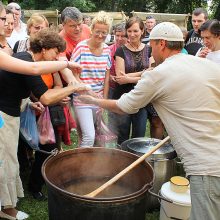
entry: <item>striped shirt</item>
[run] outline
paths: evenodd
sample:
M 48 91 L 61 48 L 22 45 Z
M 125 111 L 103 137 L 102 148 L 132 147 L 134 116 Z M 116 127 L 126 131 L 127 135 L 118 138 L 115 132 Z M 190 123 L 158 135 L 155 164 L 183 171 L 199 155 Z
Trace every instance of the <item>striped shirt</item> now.
M 83 67 L 82 72 L 80 75 L 80 78 L 83 83 L 90 85 L 93 91 L 97 93 L 103 93 L 105 76 L 106 75 L 106 71 L 110 69 L 111 65 L 111 58 L 109 46 L 104 43 L 103 44 L 103 51 L 101 55 L 99 56 L 94 55 L 90 50 L 87 43 L 87 39 L 78 44 L 72 54 L 71 60 L 78 63 Z
M 103 97 L 104 83 L 105 79 L 106 71 L 110 69 L 111 65 L 111 55 L 110 50 L 107 44 L 104 43 L 102 44 L 103 50 L 102 54 L 99 56 L 94 55 L 90 50 L 88 45 L 87 42 L 89 40 L 84 40 L 78 44 L 72 54 L 71 60 L 78 63 L 83 67 L 80 76 L 81 81 L 86 84 L 89 85 L 94 92 L 99 93 L 99 95 Z M 75 100 L 74 101 L 74 105 L 87 106 L 92 106 L 94 105 L 83 104 L 85 103 L 80 103 Z

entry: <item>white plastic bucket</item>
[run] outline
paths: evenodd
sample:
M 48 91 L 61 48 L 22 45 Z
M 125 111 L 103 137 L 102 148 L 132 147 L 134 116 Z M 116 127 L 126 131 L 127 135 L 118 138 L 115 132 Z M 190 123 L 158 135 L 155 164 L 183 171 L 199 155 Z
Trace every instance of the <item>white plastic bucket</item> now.
M 170 183 L 171 182 L 167 182 L 162 185 L 161 191 L 161 195 L 166 198 L 174 202 L 172 203 L 170 203 L 166 201 L 162 200 L 161 199 L 160 216 L 160 220 L 166 220 L 175 219 L 188 220 L 190 216 L 191 207 L 190 190 L 189 188 L 186 193 L 177 193 L 171 190 Z

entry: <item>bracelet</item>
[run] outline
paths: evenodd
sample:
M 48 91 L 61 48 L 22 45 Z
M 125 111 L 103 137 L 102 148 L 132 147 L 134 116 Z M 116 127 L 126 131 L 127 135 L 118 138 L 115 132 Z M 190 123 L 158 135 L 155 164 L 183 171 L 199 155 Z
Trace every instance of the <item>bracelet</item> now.
M 70 69 L 70 65 L 68 60 L 65 60 L 67 64 L 67 68 Z

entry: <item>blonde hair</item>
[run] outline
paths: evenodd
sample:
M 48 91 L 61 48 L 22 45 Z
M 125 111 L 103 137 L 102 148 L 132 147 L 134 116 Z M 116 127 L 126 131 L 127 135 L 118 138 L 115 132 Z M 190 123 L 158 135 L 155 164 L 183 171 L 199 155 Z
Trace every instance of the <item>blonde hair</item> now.
M 32 25 L 33 27 L 33 24 L 42 24 L 44 22 L 46 23 L 46 27 L 49 27 L 49 23 L 46 17 L 43 15 L 36 13 L 34 13 L 34 15 L 33 13 L 27 22 L 27 34 L 30 35 L 30 29 Z
M 93 19 L 91 25 L 91 30 L 93 30 L 96 23 L 97 24 L 101 24 L 108 25 L 109 29 L 110 32 L 112 21 L 108 15 L 105 11 L 100 11 Z

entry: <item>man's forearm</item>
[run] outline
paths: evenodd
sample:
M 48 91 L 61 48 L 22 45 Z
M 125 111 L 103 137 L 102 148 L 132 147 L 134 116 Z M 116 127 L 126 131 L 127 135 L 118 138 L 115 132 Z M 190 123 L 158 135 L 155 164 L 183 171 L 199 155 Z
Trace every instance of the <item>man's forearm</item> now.
M 95 103 L 94 104 L 100 107 L 116 113 L 121 114 L 125 114 L 125 112 L 124 112 L 120 109 L 116 103 L 117 100 L 101 99 L 96 98 L 95 101 Z

